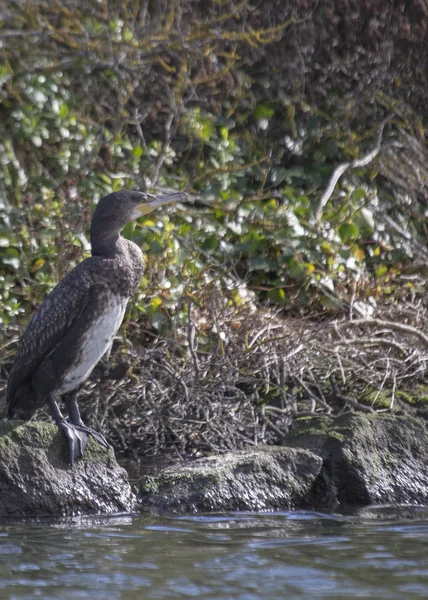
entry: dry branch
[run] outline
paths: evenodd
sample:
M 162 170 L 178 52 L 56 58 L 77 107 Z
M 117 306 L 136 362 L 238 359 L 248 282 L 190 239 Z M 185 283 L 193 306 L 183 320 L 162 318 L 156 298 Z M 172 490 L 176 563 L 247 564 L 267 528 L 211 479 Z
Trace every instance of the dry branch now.
M 348 169 L 366 166 L 378 155 L 381 149 L 382 136 L 385 124 L 390 118 L 390 117 L 382 123 L 379 129 L 375 146 L 372 150 L 362 157 L 349 162 L 342 163 L 334 170 L 327 186 L 319 201 L 317 209 L 315 213 L 315 221 L 318 222 L 321 220 L 324 208 L 331 197 L 340 178 Z
M 337 328 L 349 327 L 368 326 L 372 327 L 375 326 L 384 328 L 393 331 L 398 331 L 418 337 L 424 344 L 428 346 L 428 336 L 415 327 L 401 323 L 388 321 L 384 321 L 380 319 L 358 319 L 347 322 L 337 324 Z

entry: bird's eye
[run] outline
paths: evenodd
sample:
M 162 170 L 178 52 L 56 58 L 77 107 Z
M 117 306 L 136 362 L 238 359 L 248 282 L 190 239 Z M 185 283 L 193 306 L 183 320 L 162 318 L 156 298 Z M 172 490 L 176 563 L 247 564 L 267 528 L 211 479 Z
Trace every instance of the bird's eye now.
M 146 201 L 147 201 L 147 194 L 144 192 L 132 192 L 130 196 L 131 201 L 135 202 L 135 204 L 140 204 Z

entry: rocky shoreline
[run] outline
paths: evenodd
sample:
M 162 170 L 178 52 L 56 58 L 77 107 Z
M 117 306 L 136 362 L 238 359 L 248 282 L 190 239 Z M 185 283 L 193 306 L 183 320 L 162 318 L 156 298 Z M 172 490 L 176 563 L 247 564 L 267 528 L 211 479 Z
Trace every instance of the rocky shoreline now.
M 293 430 L 288 433 L 283 446 L 260 446 L 247 451 L 231 452 L 159 468 L 154 474 L 142 476 L 133 492 L 126 471 L 119 466 L 112 453 L 90 440 L 85 457 L 72 468 L 67 463 L 67 450 L 65 440 L 55 426 L 44 423 L 5 422 L 0 425 L 0 516 L 60 516 L 124 512 L 136 510 L 154 513 L 178 513 L 276 510 L 316 506 L 330 509 L 345 504 L 363 505 L 378 504 L 428 504 L 428 434 L 424 421 L 410 416 L 348 413 L 336 417 L 324 415 L 297 419 Z
M 237 452 L 162 469 L 157 475 L 141 478 L 139 489 L 139 503 L 142 510 L 165 512 L 182 512 L 286 509 L 313 506 L 331 508 L 346 504 L 364 505 L 377 504 L 428 504 L 428 435 L 424 422 L 412 417 L 369 415 L 349 413 L 337 417 L 323 416 L 297 419 L 295 429 L 288 434 L 283 447 L 260 447 L 248 452 Z
M 114 513 L 133 510 L 135 503 L 135 499 L 125 470 L 119 466 L 112 452 L 90 439 L 83 459 L 76 462 L 73 468 L 68 464 L 68 449 L 65 437 L 55 425 L 41 422 L 2 421 L 0 425 L 0 517 L 26 517 L 67 516 Z

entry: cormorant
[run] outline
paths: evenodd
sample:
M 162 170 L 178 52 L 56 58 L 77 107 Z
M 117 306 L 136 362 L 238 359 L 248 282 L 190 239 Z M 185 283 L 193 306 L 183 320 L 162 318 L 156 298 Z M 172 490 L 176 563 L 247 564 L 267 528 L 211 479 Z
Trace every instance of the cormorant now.
M 122 322 L 128 301 L 139 285 L 144 269 L 143 254 L 138 246 L 120 235 L 121 230 L 126 224 L 163 205 L 188 198 L 186 193 L 170 193 L 156 196 L 141 191 L 123 191 L 110 194 L 99 201 L 92 219 L 90 232 L 92 255 L 79 264 L 53 289 L 33 315 L 20 341 L 17 354 L 9 376 L 7 394 L 8 418 L 30 419 L 35 411 L 47 402 L 54 420 L 58 427 L 64 431 L 69 445 L 69 456 L 71 464 L 83 454 L 90 434 L 105 447 L 111 447 L 101 434 L 85 426 L 81 418 L 77 402 L 77 390 L 88 378 L 96 364 L 108 350 L 114 337 Z M 56 400 L 60 396 L 64 397 L 69 419 L 64 419 Z

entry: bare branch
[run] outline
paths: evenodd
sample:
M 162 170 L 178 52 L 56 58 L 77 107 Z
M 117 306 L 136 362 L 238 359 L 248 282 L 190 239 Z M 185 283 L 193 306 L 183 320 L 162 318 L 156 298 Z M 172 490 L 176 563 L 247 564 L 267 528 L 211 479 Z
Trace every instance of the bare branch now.
M 366 406 L 351 398 L 342 394 L 339 389 L 333 377 L 331 377 L 330 380 L 334 397 L 338 400 L 344 403 L 345 405 L 348 404 L 355 408 L 356 408 L 362 412 L 368 413 L 372 413 L 374 412 L 373 408 Z
M 384 127 L 386 123 L 391 117 L 390 117 L 381 124 L 379 129 L 375 146 L 372 150 L 362 157 L 349 162 L 341 163 L 334 171 L 325 190 L 320 199 L 315 215 L 315 221 L 318 222 L 322 219 L 323 210 L 333 193 L 337 183 L 342 175 L 350 168 L 356 168 L 366 166 L 377 156 L 381 149 L 381 144 Z
M 405 333 L 416 336 L 428 346 L 428 336 L 418 329 L 412 326 L 401 323 L 388 321 L 384 321 L 380 319 L 358 319 L 352 321 L 341 323 L 337 325 L 340 328 L 347 327 L 370 326 L 377 326 Z

